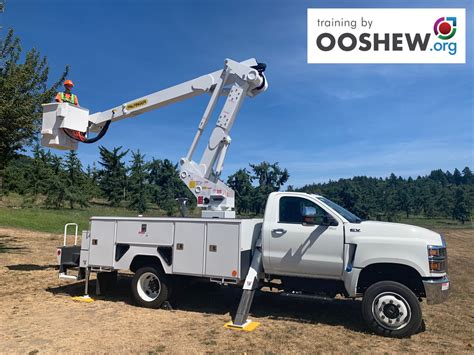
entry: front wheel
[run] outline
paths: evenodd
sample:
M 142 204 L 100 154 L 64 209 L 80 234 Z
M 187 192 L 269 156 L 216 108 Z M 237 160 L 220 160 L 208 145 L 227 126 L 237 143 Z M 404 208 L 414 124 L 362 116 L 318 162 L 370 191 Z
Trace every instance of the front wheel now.
M 389 337 L 401 338 L 410 336 L 415 333 L 420 329 L 422 322 L 422 313 L 420 304 L 415 294 L 407 287 L 399 283 L 391 281 L 381 281 L 370 286 L 365 292 L 362 303 L 362 315 L 369 328 L 377 334 Z
M 158 308 L 168 299 L 170 292 L 170 287 L 167 276 L 160 270 L 151 266 L 143 267 L 137 270 L 132 281 L 132 293 L 137 304 L 140 306 L 148 308 Z

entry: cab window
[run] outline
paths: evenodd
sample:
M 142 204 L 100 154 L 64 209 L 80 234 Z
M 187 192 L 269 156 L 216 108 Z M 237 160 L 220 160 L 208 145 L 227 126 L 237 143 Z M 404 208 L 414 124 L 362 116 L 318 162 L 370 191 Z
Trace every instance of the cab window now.
M 286 196 L 280 198 L 279 207 L 279 223 L 285 223 L 300 224 L 304 223 L 303 211 L 305 210 L 305 207 L 312 207 L 317 212 L 313 219 L 313 224 L 321 225 L 323 219 L 327 214 L 322 208 L 313 202 L 304 198 L 298 197 Z

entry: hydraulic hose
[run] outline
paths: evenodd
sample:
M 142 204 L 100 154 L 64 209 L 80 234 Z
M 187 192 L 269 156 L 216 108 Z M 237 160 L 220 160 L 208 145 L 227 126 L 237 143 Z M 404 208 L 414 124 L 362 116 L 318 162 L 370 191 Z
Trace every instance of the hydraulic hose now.
M 73 136 L 69 133 L 67 129 L 63 130 L 68 137 L 76 141 L 83 143 L 89 144 L 94 143 L 101 139 L 107 132 L 108 129 L 111 122 L 111 120 L 107 121 L 106 122 L 100 131 L 95 137 L 91 138 L 87 138 L 83 140 L 77 138 Z
M 262 84 L 253 90 L 255 90 L 257 91 L 265 87 L 266 83 L 266 79 L 262 72 L 264 72 L 266 68 L 266 64 L 264 63 L 258 63 L 257 65 L 253 66 L 252 67 L 252 68 L 257 70 L 259 74 L 262 78 Z

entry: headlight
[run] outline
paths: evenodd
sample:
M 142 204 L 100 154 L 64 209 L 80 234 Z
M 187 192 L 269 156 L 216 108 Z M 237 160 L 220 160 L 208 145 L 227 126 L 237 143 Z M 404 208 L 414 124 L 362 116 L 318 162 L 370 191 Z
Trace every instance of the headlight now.
M 428 246 L 427 250 L 430 270 L 433 273 L 442 273 L 447 272 L 447 254 L 445 244 L 445 242 L 443 246 Z
M 429 246 L 428 249 L 428 254 L 429 258 L 445 258 L 446 254 L 446 248 L 442 247 L 433 246 Z

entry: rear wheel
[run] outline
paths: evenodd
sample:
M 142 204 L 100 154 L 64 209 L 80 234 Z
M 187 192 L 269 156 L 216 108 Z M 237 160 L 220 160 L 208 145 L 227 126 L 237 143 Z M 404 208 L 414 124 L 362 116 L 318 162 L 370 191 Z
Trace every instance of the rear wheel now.
M 170 292 L 170 287 L 168 277 L 162 271 L 155 267 L 151 266 L 143 267 L 137 270 L 132 281 L 132 293 L 137 304 L 140 306 L 148 308 L 158 308 L 168 299 Z
M 376 333 L 383 336 L 401 338 L 410 336 L 415 333 L 420 329 L 422 322 L 422 313 L 420 304 L 415 294 L 407 287 L 399 283 L 391 281 L 382 281 L 374 284 L 366 290 L 362 303 L 362 315 L 368 326 Z

